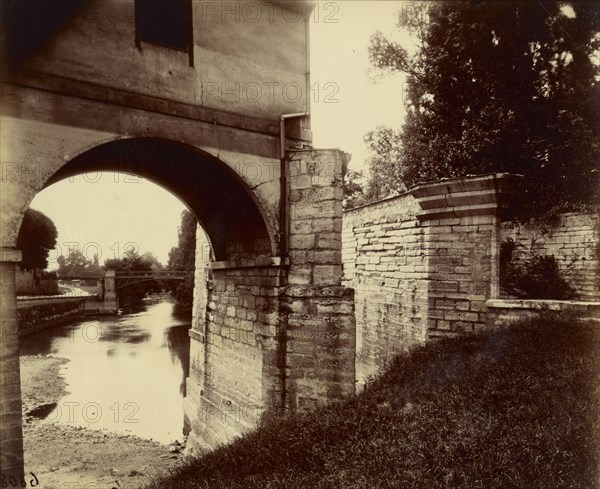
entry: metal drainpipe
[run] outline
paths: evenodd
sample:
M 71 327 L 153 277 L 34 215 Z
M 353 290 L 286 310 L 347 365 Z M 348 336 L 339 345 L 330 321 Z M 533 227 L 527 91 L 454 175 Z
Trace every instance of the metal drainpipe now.
M 280 204 L 280 254 L 282 258 L 287 258 L 288 254 L 289 219 L 288 216 L 289 211 L 288 192 L 288 169 L 285 160 L 285 121 L 288 119 L 306 117 L 310 114 L 305 113 L 298 113 L 284 114 L 280 116 Z

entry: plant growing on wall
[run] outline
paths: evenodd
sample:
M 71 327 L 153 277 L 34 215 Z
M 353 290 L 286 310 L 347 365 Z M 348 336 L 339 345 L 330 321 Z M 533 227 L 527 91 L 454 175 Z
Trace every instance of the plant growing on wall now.
M 550 299 L 561 300 L 573 298 L 574 291 L 566 281 L 559 270 L 558 264 L 554 255 L 539 255 L 531 248 L 524 259 L 520 259 L 516 252 L 518 247 L 522 247 L 509 238 L 501 243 L 500 256 L 500 284 L 503 293 L 513 297 L 527 299 Z

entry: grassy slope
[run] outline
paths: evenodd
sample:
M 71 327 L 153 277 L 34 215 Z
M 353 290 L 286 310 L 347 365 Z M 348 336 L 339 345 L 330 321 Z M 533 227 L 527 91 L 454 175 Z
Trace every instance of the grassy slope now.
M 599 327 L 563 318 L 540 317 L 493 333 L 431 344 L 399 358 L 364 393 L 345 402 L 269 424 L 232 444 L 206 455 L 169 477 L 153 482 L 152 489 L 185 488 L 385 488 L 389 487 L 412 488 L 599 488 L 600 434 L 599 403 L 600 331 Z

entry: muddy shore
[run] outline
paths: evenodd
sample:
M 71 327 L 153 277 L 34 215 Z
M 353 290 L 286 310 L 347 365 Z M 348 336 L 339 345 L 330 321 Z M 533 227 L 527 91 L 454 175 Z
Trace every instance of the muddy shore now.
M 47 411 L 67 393 L 66 384 L 60 374 L 60 367 L 69 360 L 46 355 L 22 356 L 20 360 L 23 408 L 23 418 L 25 470 L 36 475 L 41 489 L 84 488 L 88 489 L 137 488 L 147 483 L 151 477 L 168 472 L 182 462 L 178 446 L 169 446 L 130 435 L 120 435 L 104 430 L 93 430 L 69 425 L 38 417 Z

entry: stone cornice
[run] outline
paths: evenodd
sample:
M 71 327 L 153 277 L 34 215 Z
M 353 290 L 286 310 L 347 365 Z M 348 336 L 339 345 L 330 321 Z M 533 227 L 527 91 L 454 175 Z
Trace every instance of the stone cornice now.
M 421 207 L 422 211 L 416 217 L 421 221 L 468 216 L 488 215 L 496 213 L 507 205 L 507 196 L 515 189 L 515 185 L 523 176 L 504 173 L 497 173 L 488 175 L 467 177 L 445 180 L 433 183 L 426 183 L 415 186 L 410 191 Z
M 279 120 L 270 121 L 203 107 L 186 103 L 139 93 L 130 92 L 115 88 L 102 86 L 87 82 L 58 76 L 32 72 L 5 75 L 3 81 L 3 96 L 9 95 L 12 86 L 13 91 L 19 87 L 40 90 L 64 96 L 88 100 L 135 109 L 210 123 L 279 137 Z M 287 135 L 292 138 L 310 142 L 313 134 L 308 130 L 291 127 Z

